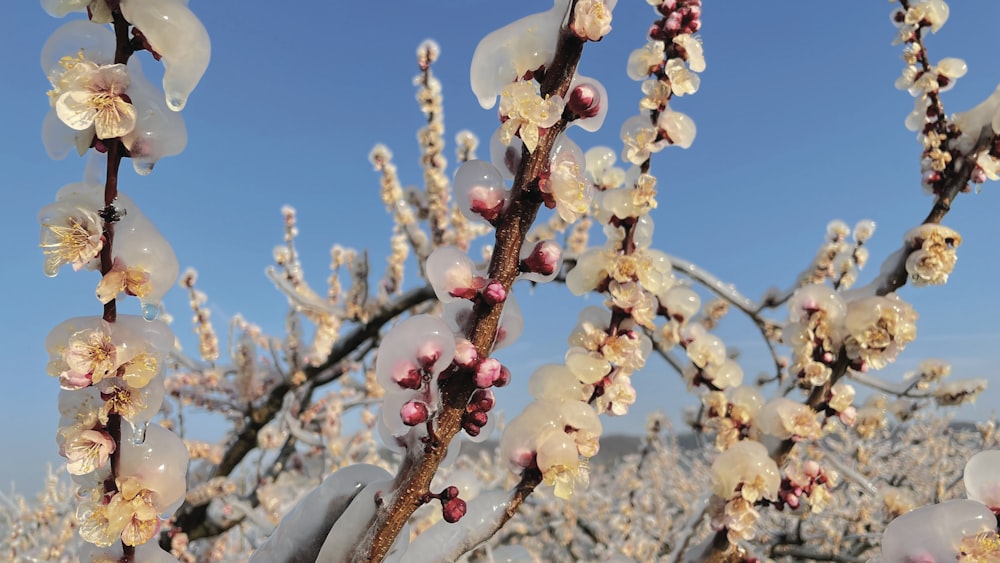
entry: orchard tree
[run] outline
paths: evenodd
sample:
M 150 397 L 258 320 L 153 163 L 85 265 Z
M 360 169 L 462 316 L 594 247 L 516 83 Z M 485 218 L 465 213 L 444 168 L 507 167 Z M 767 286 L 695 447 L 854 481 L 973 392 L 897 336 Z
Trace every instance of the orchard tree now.
M 418 131 L 423 187 L 405 189 L 388 146 L 376 145 L 370 155 L 393 226 L 387 268 L 376 280 L 367 253 L 334 245 L 328 286 L 319 291 L 307 282 L 296 246 L 297 211 L 283 208 L 284 239 L 267 274 L 290 305 L 286 331 L 276 338 L 238 316 L 224 341 L 217 336 L 194 270 L 181 272 L 173 250 L 151 220 L 119 186 L 121 164 L 129 161 L 141 176 L 184 149 L 187 139 L 181 112 L 209 64 L 210 36 L 185 0 L 41 0 L 52 16 L 84 13 L 58 28 L 43 48 L 42 63 L 51 87 L 43 134 L 47 152 L 58 159 L 74 151 L 90 159 L 83 181 L 66 184 L 39 214 L 45 275 L 64 269 L 100 271 L 94 315 L 64 320 L 48 334 L 49 372 L 60 384 L 58 446 L 73 484 L 54 478 L 38 505 L 17 502 L 5 508 L 5 555 L 13 560 L 152 561 L 634 561 L 880 560 L 887 562 L 1000 561 L 1000 463 L 994 424 L 955 426 L 933 408 L 970 402 L 987 386 L 983 379 L 952 380 L 948 363 L 928 359 L 898 384 L 879 375 L 916 337 L 917 313 L 898 291 L 905 286 L 944 285 L 955 267 L 962 236 L 941 222 L 966 193 L 1000 176 L 1000 89 L 970 111 L 947 113 L 942 96 L 968 72 L 964 60 L 930 56 L 924 42 L 949 20 L 944 0 L 900 0 L 889 8 L 905 64 L 895 85 L 916 100 L 905 124 L 920 140 L 919 181 L 932 203 L 869 283 L 858 285 L 876 224 L 831 222 L 817 254 L 798 278 L 754 301 L 700 266 L 653 247 L 653 225 L 660 200 L 659 153 L 692 147 L 701 116 L 683 113 L 684 98 L 698 93 L 706 65 L 701 0 L 648 0 L 649 23 L 626 64 L 639 111 L 619 124 L 606 124 L 609 92 L 598 78 L 578 74 L 577 65 L 612 29 L 616 0 L 555 0 L 551 8 L 500 27 L 482 39 L 471 58 L 470 85 L 479 104 L 499 119 L 484 148 L 469 130 L 457 134 L 457 167 L 446 165 L 441 81 L 433 74 L 440 47 L 430 39 L 417 47 L 417 99 L 427 123 Z M 598 462 L 604 417 L 627 415 L 637 396 L 632 382 L 654 356 L 674 370 L 700 407 L 683 416 L 697 443 L 685 444 L 661 414 L 650 418 L 635 450 Z M 558 284 L 576 296 L 596 295 L 567 337 L 563 361 L 518 374 L 495 354 L 515 341 L 532 318 L 515 297 L 536 284 Z M 715 329 L 727 314 L 744 316 L 772 355 L 773 370 L 753 380 Z M 196 357 L 180 351 L 161 300 L 175 283 L 188 293 L 199 347 Z M 192 409 L 216 415 L 229 429 L 216 443 L 185 439 L 184 414 Z M 501 423 L 496 387 L 525 386 L 533 401 Z M 574 140 L 603 127 L 620 127 L 620 146 L 582 149 Z M 150 83 L 134 54 L 144 50 L 163 65 L 162 88 Z M 497 430 L 499 443 L 461 454 L 462 441 L 484 443 Z M 118 304 L 134 300 L 141 315 L 118 314 Z M 855 402 L 856 385 L 878 392 Z

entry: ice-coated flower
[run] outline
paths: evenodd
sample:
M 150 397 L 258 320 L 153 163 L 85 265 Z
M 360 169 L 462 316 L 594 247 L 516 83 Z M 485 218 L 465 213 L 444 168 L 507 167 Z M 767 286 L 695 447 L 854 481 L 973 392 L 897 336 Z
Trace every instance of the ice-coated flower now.
M 988 382 L 985 378 L 974 378 L 970 379 L 960 379 L 941 384 L 934 390 L 933 394 L 936 404 L 940 406 L 957 406 L 967 403 L 974 403 L 979 394 L 986 389 Z
M 565 103 L 560 96 L 547 96 L 543 99 L 539 94 L 537 84 L 531 81 L 522 80 L 510 84 L 502 90 L 499 110 L 503 123 L 500 130 L 500 141 L 509 146 L 514 135 L 518 134 L 529 152 L 533 152 L 538 143 L 541 129 L 550 127 L 558 121 L 562 113 Z
M 627 73 L 630 78 L 637 81 L 643 80 L 663 65 L 665 50 L 665 44 L 661 41 L 650 40 L 645 46 L 635 50 L 630 55 L 627 64 Z
M 75 198 L 68 198 L 45 207 L 39 212 L 39 220 L 41 224 L 40 245 L 45 256 L 44 271 L 47 276 L 55 276 L 61 266 L 69 263 L 76 272 L 85 267 L 96 267 L 96 260 L 103 246 L 104 240 L 102 232 L 103 222 L 97 212 L 88 208 L 85 202 Z
M 743 440 L 734 444 L 716 458 L 711 467 L 712 492 L 720 498 L 728 500 L 735 496 L 741 497 L 751 504 L 762 498 L 771 499 L 776 498 L 781 479 L 777 464 L 772 460 L 763 444 L 752 440 Z
M 942 225 L 927 223 L 908 231 L 904 237 L 905 242 L 916 249 L 906 259 L 906 268 L 914 285 L 919 286 L 945 284 L 957 260 L 956 250 L 963 240 L 956 231 Z
M 935 33 L 946 23 L 950 12 L 948 4 L 943 0 L 924 0 L 911 4 L 905 15 L 904 23 L 910 26 L 922 25 L 925 21 L 930 27 L 932 32 Z
M 134 546 L 148 542 L 159 529 L 159 517 L 155 507 L 156 493 L 143 487 L 142 482 L 135 478 L 119 478 L 117 482 L 118 490 L 107 502 L 103 502 L 104 494 L 99 490 L 94 490 L 78 508 L 77 517 L 80 524 L 80 535 L 85 541 L 105 548 L 120 539 L 125 545 Z
M 539 182 L 539 189 L 546 197 L 546 207 L 554 207 L 562 219 L 568 223 L 576 221 L 578 217 L 589 210 L 591 199 L 591 190 L 586 180 L 580 165 L 571 151 L 563 151 L 553 157 L 549 167 L 549 177 Z
M 136 124 L 137 114 L 126 92 L 130 82 L 129 76 L 126 66 L 122 64 L 105 65 L 101 66 L 89 61 L 82 61 L 73 66 L 63 78 L 68 82 L 63 92 L 56 98 L 55 107 L 57 114 L 61 121 L 74 130 L 82 131 L 94 126 L 96 136 L 100 139 L 107 139 L 125 136 L 133 130 Z
M 102 320 L 100 327 L 95 329 L 86 329 L 78 331 L 71 336 L 62 357 L 67 368 L 60 374 L 60 382 L 64 389 L 79 389 L 98 382 L 114 373 L 116 366 L 116 348 L 111 339 L 110 325 Z
M 890 522 L 884 532 L 881 544 L 883 561 L 919 562 L 958 561 L 997 561 L 992 555 L 980 559 L 962 558 L 959 552 L 966 543 L 966 538 L 978 539 L 981 534 L 996 533 L 996 516 L 982 503 L 966 499 L 955 499 L 923 507 L 906 513 Z M 989 535 L 982 538 L 989 540 Z
M 67 459 L 67 471 L 73 475 L 85 475 L 93 472 L 105 465 L 116 448 L 116 444 L 112 437 L 104 430 L 97 428 L 89 428 L 81 424 L 74 424 L 60 429 L 57 436 L 61 455 Z
M 670 82 L 654 79 L 644 80 L 641 86 L 641 90 L 645 95 L 640 101 L 640 109 L 649 110 L 660 110 L 667 106 L 672 93 Z
M 612 5 L 606 5 L 604 0 L 580 0 L 576 5 L 570 27 L 579 38 L 597 42 L 611 31 Z
M 1000 510 L 1000 450 L 984 450 L 971 457 L 966 464 L 963 473 L 963 482 L 966 489 L 968 498 L 981 502 L 995 512 Z
M 674 58 L 670 58 L 667 62 L 664 70 L 670 82 L 672 93 L 677 96 L 696 93 L 700 85 L 700 77 L 694 72 L 690 71 L 682 60 Z
M 63 17 L 72 12 L 86 11 L 91 21 L 97 24 L 107 24 L 113 22 L 112 12 L 106 0 L 41 0 L 42 8 L 50 15 L 54 17 Z
M 894 360 L 902 349 L 917 336 L 915 322 L 918 316 L 909 304 L 905 303 L 895 293 L 884 296 L 873 296 L 849 302 L 844 323 L 847 333 L 845 341 L 849 357 L 873 369 L 880 369 Z
M 610 296 L 610 303 L 628 313 L 637 324 L 651 329 L 655 328 L 653 320 L 656 314 L 657 302 L 653 295 L 643 290 L 642 286 L 634 282 L 622 282 L 612 281 L 607 289 Z
M 639 115 L 628 118 L 623 124 L 620 132 L 620 136 L 623 143 L 622 158 L 629 163 L 639 165 L 648 159 L 652 153 L 659 152 L 669 142 L 660 138 L 657 129 L 650 121 L 648 115 Z
M 674 37 L 672 42 L 683 50 L 683 55 L 691 71 L 696 72 L 703 72 L 706 67 L 702 43 L 699 39 L 690 34 L 681 34 Z
M 820 437 L 822 432 L 816 413 L 806 405 L 793 400 L 782 397 L 777 397 L 765 404 L 757 414 L 758 427 L 760 431 L 774 436 L 780 439 L 816 439 Z
M 138 267 L 128 268 L 120 258 L 115 258 L 112 269 L 103 276 L 97 287 L 96 293 L 99 300 L 103 303 L 107 303 L 114 299 L 121 292 L 141 298 L 147 295 L 150 288 L 150 275 L 143 269 Z
M 625 172 L 622 168 L 614 166 L 616 159 L 615 150 L 605 146 L 597 146 L 585 151 L 585 173 L 588 180 L 593 184 L 602 188 L 618 188 L 625 182 Z
M 577 484 L 585 484 L 589 477 L 586 463 L 580 459 L 580 455 L 587 457 L 596 453 L 597 439 L 601 432 L 601 424 L 597 414 L 589 405 L 581 401 L 535 400 L 505 428 L 500 444 L 501 456 L 506 459 L 511 470 L 520 473 L 525 468 L 536 466 L 541 471 L 544 483 L 555 486 L 555 494 L 561 498 L 567 499 L 572 495 Z
M 596 405 L 598 414 L 609 413 L 615 416 L 623 416 L 627 414 L 630 406 L 635 403 L 637 396 L 629 376 L 623 373 L 618 373 L 612 379 L 611 383 L 605 386 L 603 394 L 597 398 Z
M 690 117 L 683 113 L 674 111 L 667 107 L 660 114 L 657 121 L 657 128 L 663 133 L 665 142 L 686 149 L 692 145 L 697 133 L 696 127 L 694 122 Z

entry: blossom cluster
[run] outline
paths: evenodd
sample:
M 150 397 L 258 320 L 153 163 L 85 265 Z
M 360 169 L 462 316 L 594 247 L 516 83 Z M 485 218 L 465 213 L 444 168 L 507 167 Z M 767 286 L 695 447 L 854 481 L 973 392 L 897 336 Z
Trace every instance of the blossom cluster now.
M 70 318 L 51 331 L 45 342 L 50 358 L 46 371 L 60 382 L 58 446 L 81 493 L 76 512 L 80 536 L 91 545 L 80 553 L 83 561 L 122 560 L 170 561 L 175 559 L 150 541 L 185 499 L 188 450 L 180 437 L 151 421 L 160 410 L 165 394 L 165 363 L 174 346 L 173 332 L 158 318 L 161 298 L 178 278 L 178 263 L 172 248 L 133 200 L 118 191 L 118 168 L 122 157 L 131 157 L 138 174 L 148 174 L 160 158 L 180 153 L 187 141 L 180 110 L 208 64 L 208 36 L 195 15 L 179 0 L 108 2 L 104 0 L 42 0 L 43 8 L 56 17 L 84 10 L 90 21 L 75 20 L 60 27 L 43 46 L 42 67 L 52 86 L 49 95 L 51 109 L 43 127 L 43 138 L 50 156 L 61 159 L 74 149 L 82 155 L 94 148 L 97 160 L 106 161 L 107 178 L 65 185 L 39 214 L 45 275 L 55 276 L 64 264 L 75 270 L 99 270 L 102 276 L 95 293 L 105 312 L 102 316 Z M 136 48 L 148 49 L 166 65 L 162 92 L 148 82 L 137 60 L 129 58 Z M 118 315 L 116 304 L 133 295 L 140 303 L 141 316 Z M 123 34 L 131 27 L 142 43 L 131 43 Z M 102 24 L 115 23 L 115 33 Z

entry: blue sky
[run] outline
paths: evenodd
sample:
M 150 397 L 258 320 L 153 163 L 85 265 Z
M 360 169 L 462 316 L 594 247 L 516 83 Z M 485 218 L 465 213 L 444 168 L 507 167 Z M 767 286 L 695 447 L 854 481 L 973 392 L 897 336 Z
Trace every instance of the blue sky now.
M 287 14 L 273 7 L 239 11 L 229 2 L 192 2 L 213 39 L 213 61 L 184 112 L 190 141 L 184 154 L 161 161 L 151 176 L 140 178 L 126 168 L 120 184 L 172 243 L 183 267 L 196 266 L 220 332 L 237 311 L 272 333 L 281 333 L 286 304 L 262 274 L 282 236 L 280 206 L 290 204 L 299 210 L 299 246 L 309 281 L 323 287 L 332 243 L 370 250 L 374 273 L 380 273 L 391 227 L 366 155 L 377 141 L 393 149 L 404 185 L 420 183 L 415 132 L 423 121 L 414 100 L 415 48 L 427 36 L 438 40 L 443 53 L 434 70 L 444 85 L 447 140 L 466 127 L 486 140 L 496 126 L 496 112 L 480 109 L 468 85 L 468 67 L 478 38 L 511 20 L 550 7 L 547 2 L 461 0 L 405 1 L 353 4 L 302 0 Z M 870 244 L 872 264 L 860 281 L 871 279 L 880 261 L 900 244 L 902 233 L 923 219 L 932 202 L 919 188 L 919 145 L 902 122 L 913 106 L 911 96 L 892 87 L 903 66 L 886 2 L 788 3 L 767 10 L 751 2 L 706 2 L 702 33 L 708 65 L 698 94 L 677 99 L 674 106 L 697 122 L 698 136 L 690 150 L 668 149 L 654 157 L 653 172 L 660 177 L 655 246 L 697 262 L 756 300 L 770 286 L 786 287 L 813 256 L 829 219 L 875 219 L 879 228 Z M 63 21 L 50 18 L 32 1 L 14 3 L 0 22 L 4 77 L 0 82 L 0 170 L 4 170 L 9 220 L 0 225 L 10 253 L 2 284 L 5 297 L 0 345 L 7 362 L 8 391 L 0 395 L 0 420 L 8 431 L 0 441 L 10 461 L 0 465 L 0 488 L 15 480 L 22 491 L 38 488 L 46 461 L 58 462 L 55 445 L 57 383 L 45 375 L 44 337 L 52 327 L 70 316 L 100 314 L 100 304 L 91 297 L 98 275 L 65 270 L 54 280 L 42 276 L 36 215 L 61 186 L 81 178 L 84 159 L 50 162 L 39 139 L 48 86 L 37 59 L 43 42 Z M 901 291 L 919 312 L 918 339 L 884 375 L 894 379 L 929 356 L 953 361 L 953 377 L 993 377 L 1000 339 L 996 241 L 1000 239 L 997 186 L 988 183 L 981 194 L 962 196 L 945 222 L 964 236 L 956 272 L 947 286 Z M 949 112 L 968 109 L 990 94 L 1000 80 L 994 40 L 1000 5 L 993 0 L 953 2 L 950 22 L 927 42 L 931 58 L 961 57 L 971 70 L 944 99 Z M 575 128 L 570 135 L 585 149 L 601 143 L 619 149 L 618 124 L 637 111 L 640 85 L 624 76 L 627 53 L 641 45 L 654 13 L 643 1 L 620 1 L 611 35 L 585 49 L 580 72 L 600 78 L 609 91 L 610 110 L 604 131 L 591 135 Z M 525 386 L 532 364 L 558 360 L 579 308 L 599 299 L 576 299 L 557 286 L 518 291 L 529 330 L 503 357 L 514 369 L 514 382 L 500 400 L 514 410 L 527 401 Z M 631 418 L 604 422 L 613 431 L 641 430 L 646 412 L 663 407 L 678 419 L 680 405 L 694 403 L 671 372 L 657 364 L 634 379 L 641 397 Z M 731 320 L 720 331 L 727 344 L 740 346 L 748 374 L 767 368 L 768 361 L 753 329 Z M 184 293 L 173 289 L 166 300 L 183 344 L 194 350 Z M 989 391 L 962 416 L 984 419 L 1000 401 L 1000 387 Z

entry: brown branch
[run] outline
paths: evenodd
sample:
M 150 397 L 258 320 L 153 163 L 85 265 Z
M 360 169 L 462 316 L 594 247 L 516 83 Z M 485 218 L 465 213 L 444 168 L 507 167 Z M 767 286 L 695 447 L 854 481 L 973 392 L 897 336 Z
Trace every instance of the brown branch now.
M 381 561 L 413 512 L 422 504 L 421 497 L 428 491 L 431 480 L 446 454 L 450 441 L 461 429 L 461 421 L 470 397 L 476 386 L 470 378 L 445 377 L 441 383 L 442 407 L 434 422 L 437 439 L 426 448 L 418 451 L 408 450 L 392 488 L 399 493 L 383 504 L 370 524 L 368 537 L 362 538 L 354 552 L 354 560 Z M 567 125 L 563 119 L 543 133 L 533 153 L 522 148 L 522 161 L 514 181 L 511 205 L 497 222 L 495 248 L 488 271 L 489 277 L 498 281 L 509 292 L 518 274 L 520 249 L 540 207 L 539 180 L 548 165 L 553 143 Z M 565 97 L 582 51 L 583 41 L 563 28 L 552 64 L 547 69 L 541 87 L 542 96 L 557 94 Z M 480 300 L 473 309 L 474 320 L 468 336 L 483 358 L 492 350 L 503 304 L 490 304 Z M 533 489 L 533 485 L 518 488 L 508 518 Z

